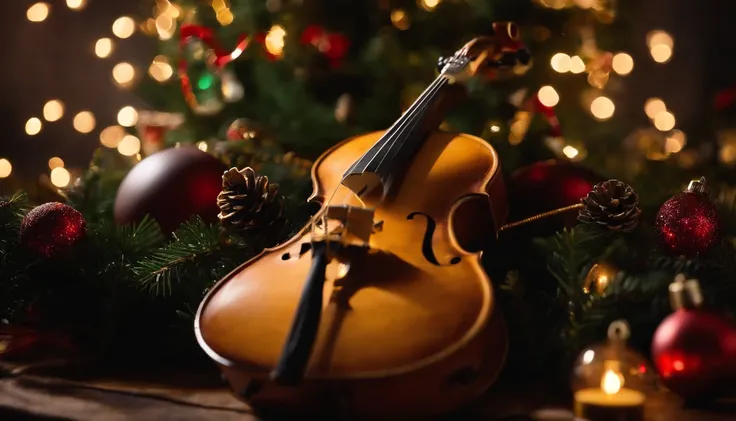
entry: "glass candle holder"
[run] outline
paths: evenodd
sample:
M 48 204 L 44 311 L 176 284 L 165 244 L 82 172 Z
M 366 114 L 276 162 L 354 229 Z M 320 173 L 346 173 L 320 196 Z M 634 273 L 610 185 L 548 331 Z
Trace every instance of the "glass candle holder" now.
M 609 325 L 607 342 L 589 347 L 581 352 L 575 363 L 572 376 L 572 384 L 574 395 L 574 412 L 576 417 L 591 421 L 645 421 L 645 403 L 647 395 L 653 392 L 656 384 L 656 375 L 644 357 L 626 346 L 626 341 L 630 335 L 629 324 L 621 319 Z

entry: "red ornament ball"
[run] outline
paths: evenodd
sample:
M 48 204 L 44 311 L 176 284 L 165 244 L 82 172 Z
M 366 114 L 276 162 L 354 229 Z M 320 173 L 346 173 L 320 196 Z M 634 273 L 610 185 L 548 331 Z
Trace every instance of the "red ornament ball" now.
M 584 167 L 570 162 L 550 161 L 543 161 L 522 168 L 513 173 L 507 184 L 507 188 L 509 200 L 509 214 L 508 221 L 512 222 L 553 210 L 580 203 L 581 199 L 585 197 L 593 188 L 595 184 L 605 181 L 603 177 Z M 577 224 L 578 211 L 570 211 L 546 218 L 514 229 L 514 235 L 526 236 L 543 236 L 550 235 L 566 227 L 571 227 Z
M 721 226 L 715 205 L 710 201 L 705 180 L 692 181 L 687 190 L 667 200 L 657 213 L 655 224 L 660 241 L 668 251 L 677 255 L 694 256 L 706 253 L 718 242 Z
M 157 221 L 163 231 L 168 233 L 172 232 L 195 215 L 199 215 L 205 222 L 217 223 L 218 208 L 216 199 L 221 190 L 222 176 L 227 169 L 223 163 L 211 155 L 194 147 L 179 147 L 165 149 L 146 158 L 132 168 L 119 187 L 115 201 L 114 210 L 115 219 L 118 224 L 128 224 L 138 222 L 147 215 Z
M 27 213 L 22 221 L 20 229 L 20 241 L 22 245 L 46 258 L 53 258 L 65 256 L 86 237 L 86 221 L 80 212 L 68 205 L 56 202 L 51 202 L 36 207 Z
M 715 395 L 728 382 L 733 383 L 736 379 L 736 326 L 724 317 L 699 309 L 680 309 L 667 317 L 656 330 L 652 344 L 652 357 L 662 381 L 670 390 L 686 399 L 697 399 Z

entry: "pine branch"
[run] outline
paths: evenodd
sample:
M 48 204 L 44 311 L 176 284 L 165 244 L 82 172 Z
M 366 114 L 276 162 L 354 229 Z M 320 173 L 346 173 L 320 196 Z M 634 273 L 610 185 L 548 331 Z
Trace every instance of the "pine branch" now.
M 194 274 L 202 275 L 202 268 L 213 262 L 227 246 L 222 240 L 219 228 L 206 224 L 201 218 L 197 217 L 192 220 L 183 224 L 173 235 L 173 240 L 150 255 L 136 263 L 133 269 L 139 285 L 144 289 L 155 295 L 164 296 L 172 295 L 174 284 L 181 284 L 184 277 Z M 219 272 L 216 268 L 212 270 L 204 270 L 205 274 L 212 271 Z
M 5 255 L 11 247 L 17 244 L 20 226 L 24 215 L 27 211 L 27 195 L 23 192 L 18 192 L 6 199 L 0 199 L 0 256 Z

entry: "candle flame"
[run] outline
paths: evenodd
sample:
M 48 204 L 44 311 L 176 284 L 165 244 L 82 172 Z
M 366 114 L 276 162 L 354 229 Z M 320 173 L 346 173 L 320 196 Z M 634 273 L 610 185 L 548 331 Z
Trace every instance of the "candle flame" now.
M 601 383 L 601 387 L 606 394 L 611 395 L 618 393 L 623 385 L 623 377 L 621 374 L 617 373 L 610 369 L 604 373 Z

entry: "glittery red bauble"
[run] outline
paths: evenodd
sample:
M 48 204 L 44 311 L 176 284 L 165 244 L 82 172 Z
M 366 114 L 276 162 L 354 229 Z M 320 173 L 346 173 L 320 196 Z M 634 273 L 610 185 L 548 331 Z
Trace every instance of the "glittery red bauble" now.
M 222 187 L 222 175 L 227 168 L 221 161 L 195 147 L 169 148 L 153 154 L 134 166 L 124 179 L 117 192 L 114 209 L 115 219 L 118 224 L 126 224 L 138 222 L 147 214 L 158 222 L 164 232 L 172 232 L 194 215 L 198 215 L 207 222 L 216 222 L 219 209 L 215 200 Z
M 556 209 L 576 204 L 592 190 L 594 185 L 605 180 L 601 176 L 590 170 L 570 162 L 544 161 L 524 167 L 513 173 L 507 183 L 510 213 L 507 219 L 509 223 Z M 572 211 L 545 218 L 514 229 L 514 236 L 543 236 L 550 235 L 564 228 L 576 225 L 578 211 Z
M 664 203 L 658 212 L 655 224 L 660 240 L 668 251 L 678 255 L 693 256 L 705 253 L 717 242 L 720 231 L 720 223 L 715 205 L 711 202 L 707 194 L 686 191 L 671 198 Z
M 652 345 L 652 357 L 663 383 L 671 390 L 686 399 L 696 399 L 706 397 L 714 397 L 720 391 L 725 391 L 725 385 L 736 383 L 736 326 L 726 318 L 700 309 L 680 309 L 668 316 L 657 329 L 654 335 Z
M 21 224 L 20 231 L 20 242 L 26 247 L 44 257 L 49 258 L 61 257 L 66 255 L 79 243 L 86 237 L 86 222 L 81 213 L 68 205 L 56 202 L 51 202 L 36 207 L 27 213 Z

